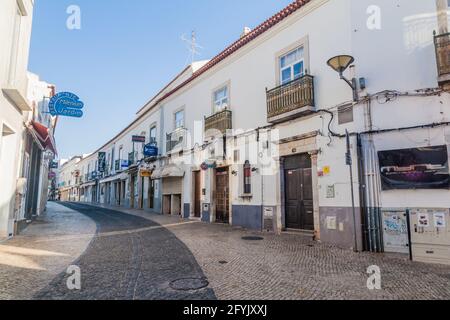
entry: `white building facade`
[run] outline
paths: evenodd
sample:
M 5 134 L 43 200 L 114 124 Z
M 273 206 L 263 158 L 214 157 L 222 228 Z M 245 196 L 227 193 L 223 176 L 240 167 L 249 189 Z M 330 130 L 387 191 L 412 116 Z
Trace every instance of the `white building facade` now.
M 315 239 L 345 247 L 375 251 L 384 251 L 383 217 L 385 213 L 423 210 L 448 212 L 450 205 L 448 157 L 450 143 L 448 78 L 450 74 L 448 56 L 448 2 L 439 0 L 410 1 L 313 0 L 295 2 L 242 37 L 211 60 L 189 67 L 138 112 L 136 120 L 93 155 L 96 165 L 95 183 L 99 191 L 94 201 L 192 218 L 212 223 L 226 223 L 251 229 L 272 231 L 297 230 L 311 234 Z M 347 84 L 326 62 L 337 55 L 350 55 L 354 60 L 342 76 L 351 80 Z M 158 153 L 145 157 L 143 145 L 158 146 Z M 405 160 L 406 155 L 415 155 L 416 160 Z M 426 177 L 410 177 L 405 168 L 414 174 Z
M 17 196 L 18 181 L 20 176 L 22 159 L 23 135 L 25 128 L 24 121 L 28 112 L 33 110 L 27 98 L 27 70 L 32 21 L 33 5 L 33 0 L 5 0 L 0 3 L 0 41 L 2 45 L 0 53 L 0 141 L 0 238 L 11 237 L 14 233 L 16 219 L 21 214 L 16 210 L 21 199 Z

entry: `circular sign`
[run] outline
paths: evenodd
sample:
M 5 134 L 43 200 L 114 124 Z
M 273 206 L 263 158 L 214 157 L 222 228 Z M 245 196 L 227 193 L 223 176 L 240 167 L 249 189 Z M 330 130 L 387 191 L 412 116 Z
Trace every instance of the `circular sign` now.
M 49 111 L 52 116 L 63 116 L 81 118 L 83 115 L 82 109 L 84 108 L 84 103 L 80 100 L 78 96 L 72 93 L 68 92 L 61 92 L 52 97 L 49 103 Z

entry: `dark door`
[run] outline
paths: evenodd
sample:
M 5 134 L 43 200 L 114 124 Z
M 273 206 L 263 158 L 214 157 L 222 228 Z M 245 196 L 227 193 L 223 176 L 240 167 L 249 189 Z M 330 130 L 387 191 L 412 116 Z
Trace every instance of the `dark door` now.
M 139 209 L 144 209 L 144 192 L 145 178 L 143 177 L 141 177 L 140 194 L 139 205 Z
M 229 181 L 228 168 L 223 169 L 218 169 L 216 172 L 216 221 L 222 223 L 229 223 Z
M 148 205 L 150 209 L 154 209 L 154 205 L 155 187 L 155 181 L 150 178 L 149 177 L 149 181 L 148 198 Z
M 194 172 L 194 179 L 195 183 L 194 190 L 194 216 L 198 218 L 201 217 L 201 178 L 200 171 L 196 171 L 198 172 Z
M 306 230 L 314 230 L 313 201 L 312 176 L 311 161 L 309 155 L 299 155 L 301 156 L 290 157 L 285 159 L 285 172 L 286 216 L 286 227 L 288 228 Z
M 117 203 L 120 207 L 121 203 L 121 193 L 122 195 L 121 188 L 121 184 L 122 184 L 121 182 L 117 182 L 116 185 L 117 190 L 115 191 L 117 191 L 116 195 L 117 199 Z

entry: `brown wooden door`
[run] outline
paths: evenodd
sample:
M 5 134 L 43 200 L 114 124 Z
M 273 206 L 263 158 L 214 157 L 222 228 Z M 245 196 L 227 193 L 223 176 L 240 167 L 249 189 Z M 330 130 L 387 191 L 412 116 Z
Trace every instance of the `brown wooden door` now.
M 312 178 L 312 171 L 309 155 L 303 155 L 290 158 L 287 162 L 285 168 L 286 220 L 286 227 L 288 228 L 304 230 L 314 230 L 313 201 Z
M 216 221 L 222 223 L 229 223 L 229 181 L 228 168 L 224 169 L 218 169 L 216 172 Z
M 198 172 L 194 172 L 194 184 L 195 182 L 194 191 L 194 216 L 198 218 L 201 217 L 201 178 L 200 171 L 196 171 Z

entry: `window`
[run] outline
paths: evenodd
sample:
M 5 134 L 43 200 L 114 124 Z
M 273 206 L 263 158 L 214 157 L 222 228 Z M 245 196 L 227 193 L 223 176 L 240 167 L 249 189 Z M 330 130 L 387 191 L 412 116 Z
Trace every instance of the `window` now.
M 184 126 L 184 110 L 179 110 L 181 111 L 176 112 L 174 116 L 175 126 L 175 130 L 178 129 L 183 128 Z
M 111 153 L 111 160 L 110 169 L 112 173 L 114 169 L 115 157 L 115 147 L 113 147 Z
M 226 86 L 214 92 L 214 98 L 213 96 L 214 102 L 214 112 L 219 112 L 224 110 L 228 108 L 229 102 L 228 91 L 228 87 Z
M 304 75 L 304 48 L 300 47 L 292 51 L 285 55 L 280 57 L 280 81 L 282 85 L 299 78 Z
M 157 128 L 158 127 L 154 126 L 152 128 L 151 126 L 150 133 L 150 140 L 149 142 L 155 146 L 157 145 Z
M 244 185 L 244 194 L 247 195 L 251 194 L 252 190 L 251 189 L 251 176 L 252 170 L 250 162 L 247 160 L 244 165 Z

